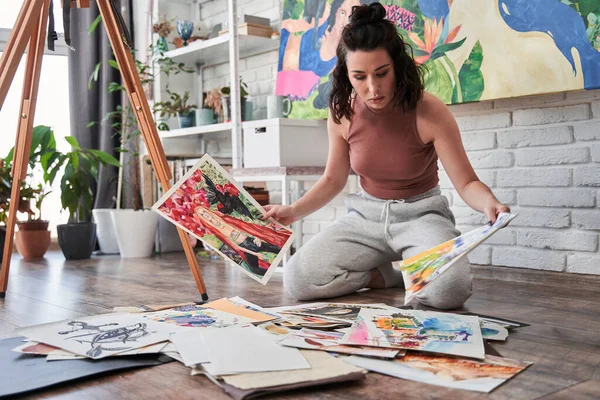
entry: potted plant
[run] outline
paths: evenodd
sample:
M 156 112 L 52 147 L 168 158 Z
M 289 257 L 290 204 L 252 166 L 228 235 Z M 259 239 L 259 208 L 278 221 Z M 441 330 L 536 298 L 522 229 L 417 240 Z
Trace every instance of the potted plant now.
M 65 138 L 72 147 L 71 151 L 66 153 L 56 153 L 55 161 L 48 167 L 49 183 L 53 182 L 59 171 L 63 172 L 60 185 L 62 209 L 69 211 L 68 223 L 57 226 L 59 244 L 66 259 L 84 259 L 90 257 L 96 243 L 96 223 L 86 221 L 92 210 L 93 196 L 91 185 L 93 181 L 97 181 L 99 164 L 120 166 L 119 162 L 112 156 L 99 150 L 81 148 L 74 137 L 69 136 Z
M 213 124 L 214 123 L 221 120 L 222 116 L 222 104 L 220 94 L 220 89 L 216 88 L 206 93 L 203 93 L 204 100 L 203 101 L 203 108 L 196 110 L 196 122 L 198 126 Z
M 195 115 L 194 111 L 198 107 L 194 104 L 189 104 L 190 93 L 186 90 L 183 96 L 180 95 L 167 89 L 170 100 L 165 102 L 160 102 L 156 103 L 156 106 L 159 110 L 159 116 L 177 116 L 179 120 L 179 128 L 187 128 L 195 126 Z
M 220 91 L 221 91 L 221 97 L 223 112 L 223 118 L 224 122 L 231 122 L 231 101 L 230 99 L 231 91 L 230 87 L 222 87 Z M 240 98 L 241 116 L 242 120 L 245 120 L 245 112 L 247 96 L 248 96 L 247 85 L 240 78 Z
M 4 248 L 6 236 L 6 226 L 8 218 L 12 187 L 11 164 L 4 159 L 0 159 L 0 265 L 4 252 Z M 34 189 L 28 186 L 26 182 L 23 182 L 20 193 L 18 212 L 25 213 L 30 213 L 30 201 L 33 197 Z
M 48 229 L 49 221 L 42 219 L 42 205 L 45 198 L 50 192 L 50 182 L 47 168 L 57 158 L 55 137 L 52 129 L 48 126 L 41 125 L 33 128 L 31 145 L 30 150 L 28 174 L 24 181 L 21 190 L 21 202 L 28 202 L 27 210 L 22 212 L 26 214 L 27 220 L 17 220 L 18 230 L 15 235 L 15 244 L 19 252 L 24 259 L 34 259 L 43 257 L 50 246 L 50 233 Z M 13 160 L 14 146 L 4 161 L 10 166 Z M 33 201 L 34 206 L 30 207 Z
M 159 37 L 156 44 L 156 49 L 160 52 L 164 52 L 168 51 L 168 43 L 167 38 L 172 31 L 173 27 L 169 21 L 167 21 L 166 17 L 162 15 L 162 18 L 157 22 L 153 24 L 153 32 L 157 34 Z
M 121 166 L 119 172 L 119 178 L 116 209 L 93 209 L 94 220 L 97 224 L 98 242 L 103 253 L 120 253 L 122 258 L 141 257 L 148 257 L 152 255 L 155 241 L 155 235 L 158 224 L 158 217 L 156 213 L 144 209 L 142 198 L 140 140 L 140 134 L 134 112 L 125 95 L 125 87 L 117 82 L 112 82 L 107 89 L 110 93 L 120 91 L 123 95 L 123 106 L 119 106 L 113 111 L 106 114 L 102 121 L 103 124 L 109 124 L 114 131 L 121 139 Z M 186 68 L 184 63 L 176 63 L 170 58 L 165 56 L 161 50 L 151 45 L 148 52 L 153 56 L 148 63 L 136 59 L 136 67 L 142 83 L 148 93 L 152 91 L 156 73 L 166 77 L 183 73 L 192 73 L 193 70 Z M 170 130 L 166 120 L 160 120 L 159 117 L 170 116 L 159 102 L 150 106 L 152 111 L 156 118 L 157 130 Z M 129 208 L 123 208 L 122 200 L 123 194 L 127 190 L 131 195 L 132 203 Z M 90 79 L 90 84 L 98 79 L 99 63 Z M 119 69 L 115 61 L 111 60 L 108 64 L 113 68 Z M 130 179 L 123 179 L 127 168 Z M 125 154 L 130 155 L 125 162 Z M 95 125 L 92 121 L 89 126 Z M 133 239 L 133 243 L 128 242 Z

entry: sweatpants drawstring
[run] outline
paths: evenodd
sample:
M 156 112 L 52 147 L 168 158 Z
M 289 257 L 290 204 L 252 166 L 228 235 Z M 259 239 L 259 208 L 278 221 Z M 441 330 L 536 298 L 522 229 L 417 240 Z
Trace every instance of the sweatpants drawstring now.
M 388 230 L 389 216 L 389 209 L 391 204 L 394 203 L 399 203 L 397 204 L 405 203 L 404 199 L 397 200 L 391 199 L 393 200 L 386 200 L 379 220 L 381 221 L 385 213 L 384 232 L 388 233 L 387 232 Z

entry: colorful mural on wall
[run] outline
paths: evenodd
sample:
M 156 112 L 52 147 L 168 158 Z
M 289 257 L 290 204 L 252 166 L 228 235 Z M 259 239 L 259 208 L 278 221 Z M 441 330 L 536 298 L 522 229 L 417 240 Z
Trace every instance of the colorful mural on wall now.
M 390 0 L 380 2 L 387 8 L 387 17 L 396 24 L 399 32 L 411 46 L 416 63 L 423 66 L 426 90 L 442 99 L 447 104 L 453 104 L 574 90 L 600 88 L 600 0 Z M 297 119 L 319 119 L 327 117 L 328 97 L 331 90 L 330 75 L 336 63 L 335 51 L 343 27 L 347 24 L 353 6 L 372 3 L 374 0 L 284 0 L 276 93 L 291 98 L 293 106 L 289 117 Z

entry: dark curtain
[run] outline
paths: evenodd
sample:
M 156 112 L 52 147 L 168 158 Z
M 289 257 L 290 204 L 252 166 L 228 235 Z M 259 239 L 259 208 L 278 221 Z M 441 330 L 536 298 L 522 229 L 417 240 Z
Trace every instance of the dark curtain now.
M 69 70 L 71 135 L 75 137 L 82 147 L 102 150 L 119 159 L 120 138 L 111 126 L 111 122 L 102 123 L 103 118 L 122 104 L 122 92 L 109 93 L 107 89 L 111 82 L 121 82 L 121 77 L 117 70 L 109 66 L 108 61 L 115 59 L 104 25 L 100 23 L 91 35 L 87 32 L 99 14 L 96 2 L 92 1 L 89 9 L 71 9 L 70 26 L 71 44 L 75 51 L 69 51 Z M 118 168 L 111 166 L 100 166 L 98 184 L 94 186 L 94 208 L 114 208 L 116 204 L 118 176 Z M 132 10 L 133 0 L 112 0 L 121 11 L 131 33 L 133 32 Z M 90 78 L 99 62 L 103 63 L 96 81 L 89 87 Z M 88 127 L 89 122 L 96 122 L 93 126 Z

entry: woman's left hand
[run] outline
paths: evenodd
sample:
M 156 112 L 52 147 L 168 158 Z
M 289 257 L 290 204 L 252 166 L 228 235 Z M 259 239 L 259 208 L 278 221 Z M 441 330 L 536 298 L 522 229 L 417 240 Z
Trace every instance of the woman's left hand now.
M 484 209 L 484 213 L 490 222 L 494 223 L 496 220 L 498 214 L 505 212 L 510 212 L 510 208 L 507 206 L 501 203 L 496 199 L 492 198 L 486 202 Z

